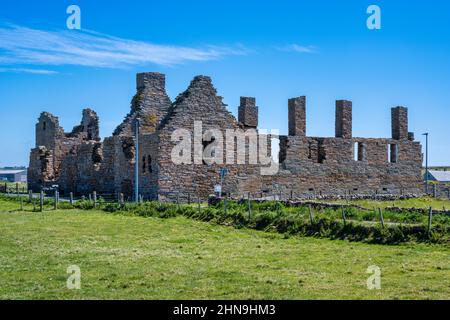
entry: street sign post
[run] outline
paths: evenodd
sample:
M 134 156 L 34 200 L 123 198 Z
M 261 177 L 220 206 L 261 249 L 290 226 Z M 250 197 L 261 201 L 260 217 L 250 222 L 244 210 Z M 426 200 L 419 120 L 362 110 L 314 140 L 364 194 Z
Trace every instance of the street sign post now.
M 222 196 L 222 189 L 224 188 L 222 188 L 225 176 L 229 173 L 227 172 L 229 172 L 227 168 L 220 168 L 219 172 L 220 176 L 220 190 L 218 191 L 220 199 Z

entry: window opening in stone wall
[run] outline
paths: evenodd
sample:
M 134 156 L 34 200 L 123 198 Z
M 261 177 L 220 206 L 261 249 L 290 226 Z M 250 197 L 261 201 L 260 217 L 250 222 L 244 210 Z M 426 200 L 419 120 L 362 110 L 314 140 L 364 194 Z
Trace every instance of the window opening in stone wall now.
M 215 137 L 211 137 L 211 140 L 209 141 L 203 140 L 202 143 L 203 147 L 203 151 L 210 145 L 215 142 Z M 209 158 L 214 158 L 215 156 L 215 150 L 214 148 L 211 152 L 212 153 L 206 156 Z M 208 165 L 208 163 L 203 159 L 202 161 L 204 165 Z
M 365 161 L 366 159 L 366 153 L 365 144 L 360 142 L 355 142 L 354 145 L 353 151 L 354 161 Z
M 325 149 L 323 145 L 323 140 L 319 140 L 318 143 L 318 163 L 322 164 L 326 159 L 326 153 Z
M 102 149 L 100 145 L 95 145 L 92 151 L 92 160 L 94 164 L 98 164 L 102 162 L 103 160 L 103 156 Z
M 391 163 L 397 163 L 398 161 L 398 145 L 396 144 L 388 144 L 388 162 Z
M 47 130 L 46 129 L 46 123 L 44 120 L 43 125 L 43 131 Z
M 153 172 L 152 167 L 152 159 L 150 155 L 148 155 L 147 160 L 147 164 L 149 173 L 152 173 Z
M 147 157 L 143 156 L 142 161 L 142 172 L 145 173 L 146 171 L 146 158 Z

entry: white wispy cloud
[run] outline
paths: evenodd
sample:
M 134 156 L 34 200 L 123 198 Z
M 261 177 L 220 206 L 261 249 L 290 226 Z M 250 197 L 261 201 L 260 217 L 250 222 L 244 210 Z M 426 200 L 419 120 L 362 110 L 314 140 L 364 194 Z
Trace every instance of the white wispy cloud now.
M 44 74 L 48 75 L 55 74 L 58 72 L 52 70 L 40 69 L 19 68 L 18 68 L 0 68 L 0 73 L 21 73 L 40 74 Z
M 246 50 L 242 48 L 207 46 L 203 48 L 195 48 L 180 46 L 153 44 L 148 42 L 125 39 L 86 30 L 80 31 L 69 30 L 51 31 L 33 29 L 14 25 L 0 26 L 0 65 L 41 65 L 52 66 L 73 65 L 91 67 L 114 68 L 121 68 L 130 66 L 143 65 L 151 63 L 159 65 L 169 66 L 190 61 L 201 61 L 216 60 L 228 55 L 239 55 L 246 54 Z
M 306 46 L 297 44 L 292 44 L 282 47 L 277 48 L 282 51 L 294 52 L 301 53 L 316 53 L 318 52 L 318 48 L 316 46 L 310 45 Z

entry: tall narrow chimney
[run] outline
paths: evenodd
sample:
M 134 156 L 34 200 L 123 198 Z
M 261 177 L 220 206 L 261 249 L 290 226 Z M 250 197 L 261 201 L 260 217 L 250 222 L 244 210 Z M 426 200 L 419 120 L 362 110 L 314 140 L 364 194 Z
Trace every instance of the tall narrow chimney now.
M 240 105 L 238 109 L 238 121 L 244 125 L 245 127 L 252 128 L 257 128 L 258 124 L 258 108 L 256 105 L 256 99 L 253 97 L 241 97 L 240 100 Z
M 409 138 L 408 127 L 408 109 L 404 107 L 400 106 L 397 107 L 393 108 L 392 108 L 391 112 L 392 132 L 392 138 L 396 140 L 400 140 L 407 139 Z
M 288 100 L 288 118 L 289 136 L 299 136 L 306 137 L 306 99 L 305 95 L 300 97 L 292 98 Z
M 336 100 L 336 109 L 335 132 L 335 136 L 338 138 L 352 139 L 352 102 L 347 100 Z

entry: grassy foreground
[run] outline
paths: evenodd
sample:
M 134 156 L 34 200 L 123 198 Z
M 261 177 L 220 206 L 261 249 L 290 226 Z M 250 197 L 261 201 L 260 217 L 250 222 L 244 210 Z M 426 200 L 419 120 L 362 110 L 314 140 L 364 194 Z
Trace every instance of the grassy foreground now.
M 48 211 L 44 213 L 10 212 L 0 204 L 0 299 L 327 299 L 450 299 L 450 247 L 443 245 L 414 244 L 397 246 L 374 245 L 335 240 L 295 237 L 287 238 L 279 234 L 221 226 L 180 217 L 165 219 L 114 214 L 91 210 Z M 66 289 L 66 268 L 71 265 L 78 265 L 81 269 L 81 290 Z M 370 275 L 365 273 L 370 264 L 381 267 L 381 290 L 367 290 L 366 281 Z

